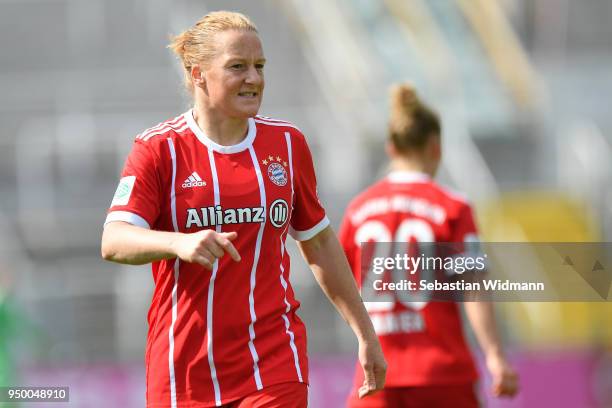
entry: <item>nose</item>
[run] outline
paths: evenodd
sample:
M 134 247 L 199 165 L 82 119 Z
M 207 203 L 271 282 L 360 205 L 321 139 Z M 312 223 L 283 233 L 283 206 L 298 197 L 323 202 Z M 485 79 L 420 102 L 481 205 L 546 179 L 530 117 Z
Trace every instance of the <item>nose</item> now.
M 247 75 L 245 81 L 246 83 L 256 85 L 261 85 L 263 81 L 263 73 L 258 70 L 255 66 L 251 65 L 248 70 Z

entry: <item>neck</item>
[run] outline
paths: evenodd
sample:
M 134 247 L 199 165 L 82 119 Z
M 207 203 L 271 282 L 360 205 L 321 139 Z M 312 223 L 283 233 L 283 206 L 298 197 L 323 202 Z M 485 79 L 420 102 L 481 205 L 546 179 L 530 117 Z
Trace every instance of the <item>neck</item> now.
M 423 173 L 428 175 L 433 178 L 435 173 L 431 166 L 427 165 L 424 161 L 416 159 L 412 159 L 408 160 L 404 158 L 393 158 L 390 163 L 390 171 L 406 171 Z
M 248 131 L 248 120 L 243 118 L 229 118 L 219 114 L 210 109 L 208 109 L 200 104 L 196 103 L 193 109 L 194 118 L 197 124 L 207 137 L 219 145 L 228 146 L 234 145 L 239 143 L 245 138 Z

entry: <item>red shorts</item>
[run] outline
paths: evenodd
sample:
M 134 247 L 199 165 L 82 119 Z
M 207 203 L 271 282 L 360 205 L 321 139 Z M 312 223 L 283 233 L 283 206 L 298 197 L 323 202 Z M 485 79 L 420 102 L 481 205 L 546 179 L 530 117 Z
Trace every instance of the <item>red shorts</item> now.
M 386 388 L 376 394 L 360 399 L 359 399 L 354 389 L 346 402 L 348 408 L 444 408 L 448 407 L 459 408 L 479 408 L 479 403 L 474 390 L 474 384 L 470 384 L 410 387 L 394 387 Z
M 288 382 L 273 385 L 251 394 L 246 397 L 223 406 L 223 408 L 306 408 L 308 405 L 308 385 L 298 382 Z

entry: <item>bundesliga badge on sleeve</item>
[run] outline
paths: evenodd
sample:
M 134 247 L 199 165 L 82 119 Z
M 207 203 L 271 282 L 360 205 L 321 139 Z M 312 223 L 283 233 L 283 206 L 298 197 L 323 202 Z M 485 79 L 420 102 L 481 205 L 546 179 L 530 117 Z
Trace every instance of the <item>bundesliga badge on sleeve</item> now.
M 122 205 L 127 205 L 133 189 L 136 178 L 136 176 L 126 176 L 121 179 L 119 183 L 115 193 L 112 201 L 111 206 Z

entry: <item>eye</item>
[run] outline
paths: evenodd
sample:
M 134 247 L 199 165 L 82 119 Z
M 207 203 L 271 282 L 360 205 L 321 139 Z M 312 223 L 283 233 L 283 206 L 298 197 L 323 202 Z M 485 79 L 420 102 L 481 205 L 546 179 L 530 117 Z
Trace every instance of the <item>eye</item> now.
M 263 71 L 264 67 L 264 64 L 262 63 L 259 63 L 255 64 L 255 66 L 256 70 L 261 71 Z
M 230 69 L 235 70 L 240 70 L 244 69 L 245 65 L 242 63 L 237 63 L 230 65 Z

